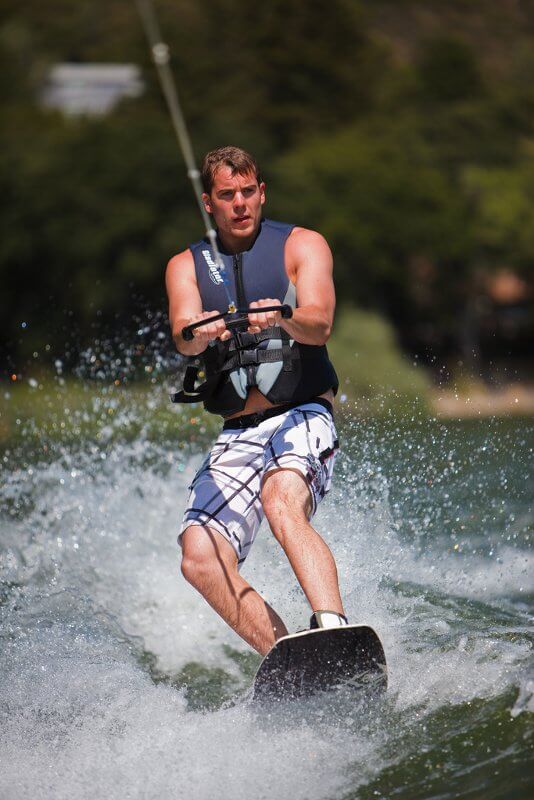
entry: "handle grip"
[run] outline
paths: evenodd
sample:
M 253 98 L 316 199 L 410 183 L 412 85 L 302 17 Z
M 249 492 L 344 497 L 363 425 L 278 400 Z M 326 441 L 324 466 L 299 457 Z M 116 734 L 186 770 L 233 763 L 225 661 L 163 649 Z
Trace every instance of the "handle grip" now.
M 273 311 L 280 311 L 281 315 L 284 319 L 288 319 L 292 317 L 293 313 L 293 308 L 287 304 L 282 305 L 252 308 L 237 309 L 235 313 L 243 316 L 229 320 L 234 326 L 246 321 L 246 318 L 249 313 Z M 181 331 L 182 336 L 185 341 L 190 341 L 194 338 L 193 331 L 198 328 L 218 320 L 233 317 L 235 316 L 229 312 L 224 312 L 207 318 L 198 322 L 185 326 Z

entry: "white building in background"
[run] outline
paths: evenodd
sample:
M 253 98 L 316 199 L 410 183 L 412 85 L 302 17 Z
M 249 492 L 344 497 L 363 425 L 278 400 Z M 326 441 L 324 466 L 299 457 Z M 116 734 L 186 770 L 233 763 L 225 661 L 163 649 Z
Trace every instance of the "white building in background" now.
M 47 81 L 41 94 L 41 103 L 46 107 L 59 110 L 68 115 L 104 115 L 110 112 L 122 98 L 140 96 L 144 89 L 140 68 L 133 64 L 76 64 L 65 63 L 57 64 L 50 69 Z

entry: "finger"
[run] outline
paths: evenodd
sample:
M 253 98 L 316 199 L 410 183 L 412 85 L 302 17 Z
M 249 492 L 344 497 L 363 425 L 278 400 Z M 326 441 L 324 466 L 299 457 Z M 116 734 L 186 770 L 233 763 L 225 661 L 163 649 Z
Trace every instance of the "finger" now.
M 264 327 L 262 324 L 262 316 L 258 314 L 254 314 L 256 315 L 249 315 L 249 325 L 254 328 L 258 330 L 260 330 Z
M 253 314 L 249 314 L 249 322 L 251 325 L 259 327 L 261 329 L 268 327 L 267 315 L 264 313 L 259 311 Z
M 216 321 L 205 324 L 196 329 L 199 333 L 199 335 L 207 341 L 210 341 L 216 338 L 225 330 L 226 326 L 222 320 L 218 320 Z M 211 316 L 208 312 L 204 317 L 204 321 L 214 314 L 212 312 Z
M 275 311 L 269 311 L 271 312 L 266 312 L 269 326 L 271 327 L 275 326 L 278 322 L 280 318 L 280 313 Z M 279 306 L 279 301 L 271 298 L 266 301 L 266 305 L 274 306 Z
M 195 329 L 194 333 L 194 337 L 200 342 L 202 342 L 207 345 L 209 341 L 213 338 L 213 334 L 210 331 L 208 325 L 200 328 Z
M 210 316 L 210 312 L 202 312 L 189 319 L 187 324 L 194 326 L 203 321 Z M 193 327 L 192 333 L 195 338 L 199 339 L 205 337 L 206 333 L 206 328 L 209 327 L 205 325 L 201 325 L 197 327 Z
M 205 342 L 206 344 L 209 340 L 209 338 L 205 329 L 201 328 L 196 328 L 193 332 L 193 337 L 200 342 Z
M 217 337 L 220 337 L 222 333 L 223 334 L 226 329 L 226 326 L 224 321 L 223 320 L 219 320 L 218 322 L 214 324 L 214 326 L 215 332 Z
M 261 329 L 275 326 L 278 318 L 277 312 L 262 312 L 261 307 L 277 306 L 280 302 L 271 298 L 265 298 L 250 304 L 252 305 L 250 307 L 258 308 L 258 313 L 254 315 L 249 315 L 249 321 L 253 324 L 259 325 Z
M 217 339 L 224 329 L 223 329 L 216 325 L 212 324 L 212 325 L 207 326 L 207 336 L 210 342 Z

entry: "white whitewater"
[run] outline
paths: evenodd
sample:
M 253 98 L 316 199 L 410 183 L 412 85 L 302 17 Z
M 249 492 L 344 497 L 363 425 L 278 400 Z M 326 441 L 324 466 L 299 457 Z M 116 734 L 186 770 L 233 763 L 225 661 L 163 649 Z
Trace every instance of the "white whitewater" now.
M 402 740 L 447 706 L 498 697 L 513 687 L 517 692 L 517 715 L 532 707 L 532 686 L 526 670 L 529 648 L 523 636 L 523 595 L 532 590 L 533 555 L 505 541 L 495 541 L 491 556 L 475 553 L 460 559 L 447 541 L 425 551 L 401 537 L 392 510 L 389 479 L 378 469 L 371 478 L 346 455 L 339 465 L 335 488 L 315 519 L 336 555 L 349 618 L 375 627 L 383 642 L 389 663 L 389 692 L 379 706 L 351 705 L 328 697 L 259 713 L 246 704 L 247 677 L 241 672 L 236 653 L 250 651 L 180 576 L 176 535 L 188 483 L 201 456 L 184 459 L 170 448 L 160 448 L 149 467 L 142 460 L 147 444 L 141 440 L 99 451 L 83 445 L 79 454 L 5 474 L 1 528 L 1 573 L 4 589 L 1 611 L 0 700 L 0 796 L 6 800 L 82 798 L 283 798 L 315 800 L 347 796 L 412 752 Z M 304 626 L 310 613 L 281 552 L 264 525 L 243 572 L 294 629 Z M 147 654 L 152 654 L 151 670 L 173 676 L 193 661 L 207 668 L 221 668 L 237 680 L 233 701 L 212 711 L 193 710 L 185 690 L 152 680 Z

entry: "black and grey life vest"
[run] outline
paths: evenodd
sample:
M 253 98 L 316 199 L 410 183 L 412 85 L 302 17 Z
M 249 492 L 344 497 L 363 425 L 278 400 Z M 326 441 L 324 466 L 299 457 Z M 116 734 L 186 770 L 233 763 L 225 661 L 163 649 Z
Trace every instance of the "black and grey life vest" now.
M 244 409 L 250 387 L 256 387 L 272 404 L 305 402 L 331 388 L 337 391 L 338 381 L 334 368 L 329 359 L 326 347 L 301 344 L 291 339 L 281 327 L 276 326 L 254 334 L 246 332 L 246 322 L 241 330 L 234 329 L 234 336 L 227 342 L 213 341 L 202 355 L 192 360 L 185 377 L 183 390 L 173 395 L 173 402 L 203 402 L 207 411 L 227 416 Z M 219 240 L 218 244 L 230 285 L 230 292 L 240 309 L 259 299 L 272 298 L 296 308 L 296 291 L 286 274 L 284 255 L 285 242 L 294 226 L 263 219 L 258 235 L 250 249 L 242 253 L 235 254 L 227 253 Z M 208 240 L 204 239 L 190 246 L 194 259 L 197 282 L 204 310 L 224 312 L 228 309 L 227 295 L 223 285 L 223 279 L 215 261 Z M 205 384 L 195 389 L 195 378 L 204 372 Z

